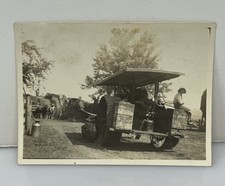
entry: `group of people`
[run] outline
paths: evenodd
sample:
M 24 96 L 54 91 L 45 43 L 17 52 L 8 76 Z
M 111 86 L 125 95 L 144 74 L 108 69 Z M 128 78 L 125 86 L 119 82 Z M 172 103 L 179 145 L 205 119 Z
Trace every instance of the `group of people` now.
M 147 89 L 141 88 L 136 91 L 138 96 L 133 103 L 135 104 L 134 117 L 135 122 L 132 124 L 134 125 L 133 128 L 138 130 L 139 129 L 146 115 L 153 106 L 154 108 L 154 104 L 155 104 L 160 107 L 165 108 L 166 102 L 162 93 L 160 91 L 154 99 L 154 96 L 151 94 L 149 95 L 146 90 Z M 180 88 L 175 96 L 174 95 L 173 104 L 175 109 L 180 109 L 184 110 L 187 114 L 188 118 L 188 124 L 190 124 L 190 126 L 193 122 L 191 120 L 191 110 L 187 107 L 184 104 L 183 98 L 183 94 L 186 94 L 186 89 L 184 88 Z
M 138 130 L 142 130 L 144 126 L 144 120 L 147 114 L 147 113 L 151 113 L 151 109 L 152 110 L 154 114 L 154 110 L 156 104 L 158 109 L 159 108 L 166 109 L 166 102 L 164 98 L 163 93 L 159 92 L 155 98 L 154 97 L 152 93 L 148 94 L 146 90 L 144 89 L 140 89 L 137 93 L 139 94 L 139 98 L 134 101 L 133 103 L 135 104 L 134 117 L 133 127 L 131 128 Z M 183 98 L 183 94 L 186 94 L 186 90 L 185 88 L 182 88 L 178 89 L 177 93 L 174 97 L 173 101 L 173 105 L 175 109 L 180 109 L 184 110 L 187 114 L 188 119 L 188 123 L 189 125 L 193 125 L 193 123 L 191 119 L 191 110 L 187 107 L 184 104 Z M 162 119 L 157 123 L 161 126 L 157 126 L 160 128 L 164 127 L 166 132 L 167 130 L 167 129 L 162 122 L 164 121 L 161 117 L 166 117 L 165 113 L 161 110 L 159 109 L 158 112 L 159 112 L 163 115 L 159 116 Z M 137 135 L 136 134 L 135 139 L 139 139 L 141 135 Z
M 56 108 L 54 104 L 51 104 L 51 106 L 47 106 L 47 105 L 42 106 L 38 103 L 34 111 L 31 112 L 33 112 L 33 116 L 36 118 L 40 118 L 53 119 L 53 118 Z

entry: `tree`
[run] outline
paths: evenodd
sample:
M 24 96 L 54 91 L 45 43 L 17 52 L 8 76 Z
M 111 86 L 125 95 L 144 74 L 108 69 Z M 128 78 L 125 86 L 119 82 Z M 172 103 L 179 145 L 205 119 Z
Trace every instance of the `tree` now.
M 108 44 L 101 45 L 99 49 L 96 53 L 96 55 L 94 59 L 95 63 L 93 65 L 94 74 L 93 77 L 87 76 L 86 75 L 85 84 L 81 85 L 81 89 L 88 89 L 95 88 L 98 90 L 94 94 L 90 95 L 93 99 L 98 95 L 104 94 L 107 90 L 113 87 L 97 87 L 97 83 L 102 80 L 117 72 L 126 68 L 139 68 L 158 69 L 158 63 L 159 56 L 155 50 L 155 46 L 153 42 L 153 36 L 147 32 L 143 32 L 139 29 L 133 29 L 131 30 L 127 29 L 123 29 L 115 28 L 111 30 L 112 36 Z
M 29 89 L 33 89 L 36 93 L 36 94 L 38 97 L 41 81 L 45 80 L 47 74 L 53 66 L 54 61 L 53 60 L 49 60 L 43 57 L 40 51 L 40 48 L 37 47 L 34 41 L 30 40 L 27 40 L 21 44 L 22 56 L 23 64 L 22 62 L 23 78 L 23 83 L 25 87 Z

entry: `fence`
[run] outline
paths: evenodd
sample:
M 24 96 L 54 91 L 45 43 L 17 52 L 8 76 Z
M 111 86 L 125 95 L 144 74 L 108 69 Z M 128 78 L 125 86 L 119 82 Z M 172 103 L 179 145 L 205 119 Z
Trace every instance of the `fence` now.
M 24 101 L 24 116 L 23 114 L 24 120 L 24 130 L 25 134 L 31 135 L 33 122 L 34 122 L 32 115 L 32 103 L 30 95 L 24 95 L 23 99 Z

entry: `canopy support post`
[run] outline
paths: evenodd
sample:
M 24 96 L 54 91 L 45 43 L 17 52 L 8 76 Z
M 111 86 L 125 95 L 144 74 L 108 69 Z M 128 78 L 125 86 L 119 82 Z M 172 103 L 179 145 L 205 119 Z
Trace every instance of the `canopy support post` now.
M 155 89 L 154 98 L 156 99 L 159 89 L 159 82 L 156 82 L 155 85 Z

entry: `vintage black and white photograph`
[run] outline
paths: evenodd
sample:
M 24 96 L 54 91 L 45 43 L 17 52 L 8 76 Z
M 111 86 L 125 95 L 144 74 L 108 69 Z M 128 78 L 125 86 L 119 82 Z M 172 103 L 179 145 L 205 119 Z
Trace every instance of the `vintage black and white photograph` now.
M 18 23 L 14 24 L 15 32 L 15 39 L 17 74 L 18 96 L 18 126 L 19 134 L 18 163 L 23 164 L 63 164 L 122 165 L 166 165 L 211 166 L 211 143 L 212 81 L 215 29 L 215 23 L 162 23 L 138 22 L 122 23 L 110 22 L 100 23 L 93 22 L 79 23 L 60 23 Z

